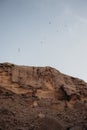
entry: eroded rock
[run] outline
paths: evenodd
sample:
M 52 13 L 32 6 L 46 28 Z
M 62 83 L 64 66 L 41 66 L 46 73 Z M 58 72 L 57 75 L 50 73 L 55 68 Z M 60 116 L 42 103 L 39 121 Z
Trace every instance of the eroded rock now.
M 56 130 L 61 129 L 59 130 L 66 129 L 78 129 L 77 124 L 81 124 L 81 128 L 85 129 L 87 122 L 87 83 L 82 80 L 66 75 L 65 75 L 53 68 L 49 67 L 36 67 L 20 66 L 9 63 L 1 63 L 0 66 L 0 118 L 0 129 L 5 130 L 15 130 L 19 129 L 24 130 L 45 130 L 54 129 Z M 39 123 L 38 121 L 40 121 L 40 125 Z M 52 118 L 47 118 L 50 117 Z

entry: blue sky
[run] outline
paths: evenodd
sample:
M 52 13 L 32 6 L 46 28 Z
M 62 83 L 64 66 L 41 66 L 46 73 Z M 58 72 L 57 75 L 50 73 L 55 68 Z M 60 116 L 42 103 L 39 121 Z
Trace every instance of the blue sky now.
M 86 58 L 87 54 L 87 0 L 0 0 L 0 62 L 10 62 L 21 65 L 38 66 L 51 66 L 57 69 L 66 74 L 81 78 L 86 81 L 87 81 L 87 62 Z

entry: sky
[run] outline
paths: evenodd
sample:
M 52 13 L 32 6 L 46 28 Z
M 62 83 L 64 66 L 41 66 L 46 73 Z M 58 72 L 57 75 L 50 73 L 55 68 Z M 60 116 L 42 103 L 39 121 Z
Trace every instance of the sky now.
M 0 63 L 5 62 L 9 62 L 20 65 L 37 66 L 50 66 L 54 68 L 55 68 L 63 73 L 77 77 L 87 81 L 87 27 L 87 0 L 0 0 Z

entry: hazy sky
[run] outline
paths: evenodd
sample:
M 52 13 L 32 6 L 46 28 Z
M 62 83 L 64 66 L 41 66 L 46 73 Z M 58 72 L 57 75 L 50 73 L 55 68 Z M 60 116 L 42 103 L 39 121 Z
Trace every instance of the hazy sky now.
M 77 77 L 81 78 L 87 81 L 87 27 L 87 0 L 0 0 L 0 62 L 10 62 L 21 65 L 38 66 L 51 66 L 59 70 L 64 73 Z

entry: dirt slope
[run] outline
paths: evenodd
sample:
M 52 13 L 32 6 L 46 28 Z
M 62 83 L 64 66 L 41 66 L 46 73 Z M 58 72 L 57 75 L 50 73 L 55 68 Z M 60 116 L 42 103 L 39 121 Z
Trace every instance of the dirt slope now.
M 20 66 L 8 63 L 1 63 L 0 66 L 0 130 L 87 130 L 87 83 L 80 79 L 65 75 L 61 73 L 57 70 L 53 68 L 49 67 L 36 67 Z

